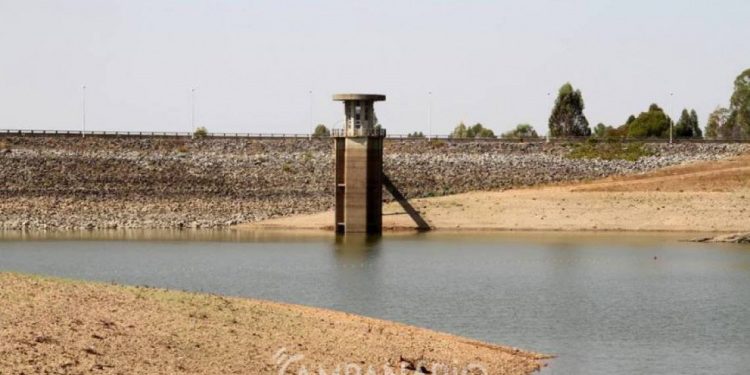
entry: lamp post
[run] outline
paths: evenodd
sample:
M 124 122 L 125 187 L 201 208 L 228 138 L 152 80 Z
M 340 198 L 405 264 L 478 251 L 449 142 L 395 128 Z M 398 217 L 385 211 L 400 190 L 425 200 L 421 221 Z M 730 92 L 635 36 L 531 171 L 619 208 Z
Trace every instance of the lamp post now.
M 674 123 L 670 117 L 670 123 L 669 140 L 669 144 L 672 144 L 673 142 L 673 125 Z M 672 110 L 674 109 L 674 101 L 673 99 L 674 93 L 672 92 L 669 93 L 670 97 L 670 102 L 669 104 Z
M 313 122 L 313 91 L 309 89 L 309 124 L 310 128 L 308 129 L 314 129 L 315 125 Z
M 549 143 L 551 139 L 551 134 L 550 136 L 551 130 L 548 126 L 548 129 L 546 135 L 546 143 Z M 549 92 L 546 94 L 549 99 L 551 96 L 551 92 Z
M 428 93 L 428 140 L 432 140 L 432 93 L 430 90 Z
M 196 90 L 195 88 L 191 88 L 191 125 L 193 133 L 193 137 L 194 136 L 197 129 L 196 130 L 195 119 L 195 94 Z
M 85 137 L 86 125 L 86 85 L 82 85 L 82 137 L 86 138 Z

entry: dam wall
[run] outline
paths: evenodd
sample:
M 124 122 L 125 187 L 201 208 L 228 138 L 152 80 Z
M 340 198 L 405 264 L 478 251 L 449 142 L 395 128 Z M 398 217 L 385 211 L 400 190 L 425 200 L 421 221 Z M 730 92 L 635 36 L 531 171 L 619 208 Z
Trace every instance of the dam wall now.
M 63 137 L 38 136 L 0 136 L 0 229 L 188 228 L 213 228 L 289 215 L 316 212 L 333 208 L 335 202 L 334 143 L 329 138 L 249 139 L 229 138 L 197 139 L 153 137 Z M 730 143 L 648 143 L 643 146 L 654 154 L 635 161 L 568 158 L 574 144 L 467 141 L 385 139 L 384 144 L 384 173 L 407 198 L 437 196 L 476 190 L 494 190 L 643 172 L 666 166 L 701 160 L 715 160 L 750 151 L 750 144 Z M 386 192 L 384 199 L 392 199 Z

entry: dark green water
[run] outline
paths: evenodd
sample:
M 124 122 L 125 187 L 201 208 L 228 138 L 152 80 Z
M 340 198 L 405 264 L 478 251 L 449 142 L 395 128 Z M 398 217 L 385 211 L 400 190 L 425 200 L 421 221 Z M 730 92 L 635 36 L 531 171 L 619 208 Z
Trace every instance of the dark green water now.
M 225 232 L 129 232 L 48 235 L 44 237 L 10 234 L 0 235 L 0 270 L 13 271 L 243 296 L 317 306 L 397 321 L 488 341 L 558 355 L 543 374 L 750 374 L 750 246 L 683 243 L 667 235 L 517 233 L 513 234 L 457 234 L 391 235 L 374 242 L 355 237 L 342 242 L 322 235 L 271 235 Z

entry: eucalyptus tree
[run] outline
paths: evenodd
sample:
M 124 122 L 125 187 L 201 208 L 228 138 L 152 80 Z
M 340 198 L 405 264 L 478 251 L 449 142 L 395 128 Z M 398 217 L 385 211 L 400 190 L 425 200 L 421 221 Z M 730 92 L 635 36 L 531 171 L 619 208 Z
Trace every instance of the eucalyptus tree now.
M 730 110 L 731 112 L 729 122 L 732 123 L 732 127 L 736 128 L 735 132 L 741 137 L 750 137 L 750 69 L 747 69 L 736 78 L 734 84 L 734 91 L 730 101 Z
M 680 117 L 674 127 L 674 136 L 677 138 L 702 138 L 702 131 L 701 131 L 697 114 L 695 110 L 688 111 L 687 109 L 683 109 Z
M 549 119 L 549 132 L 552 137 L 591 136 L 591 131 L 588 121 L 583 113 L 585 106 L 580 90 L 575 90 L 570 83 L 565 83 L 559 90 L 556 101 Z

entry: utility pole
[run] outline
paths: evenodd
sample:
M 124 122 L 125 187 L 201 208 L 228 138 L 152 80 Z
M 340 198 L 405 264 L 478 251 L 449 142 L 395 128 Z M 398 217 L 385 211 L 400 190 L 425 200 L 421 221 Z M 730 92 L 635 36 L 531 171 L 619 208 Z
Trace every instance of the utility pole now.
M 194 135 L 197 129 L 196 130 L 195 117 L 195 94 L 196 90 L 195 88 L 191 88 L 191 124 L 192 130 Z
M 309 124 L 310 128 L 308 129 L 314 129 L 315 125 L 313 122 L 313 91 L 309 89 Z M 307 130 L 310 131 L 312 135 L 312 130 Z
M 670 117 L 670 125 L 669 140 L 669 144 L 672 144 L 673 142 L 673 125 L 674 123 L 672 119 Z M 674 102 L 673 97 L 674 93 L 672 92 L 670 92 L 670 103 L 669 103 L 672 110 L 674 110 Z
M 86 125 L 86 86 L 82 84 L 82 137 L 86 138 L 85 137 Z
M 432 140 L 432 93 L 430 90 L 428 93 L 428 140 Z
M 546 135 L 546 143 L 550 143 L 551 137 L 551 131 L 548 126 L 548 129 Z M 548 101 L 551 96 L 551 93 L 549 92 L 545 95 L 547 95 Z

